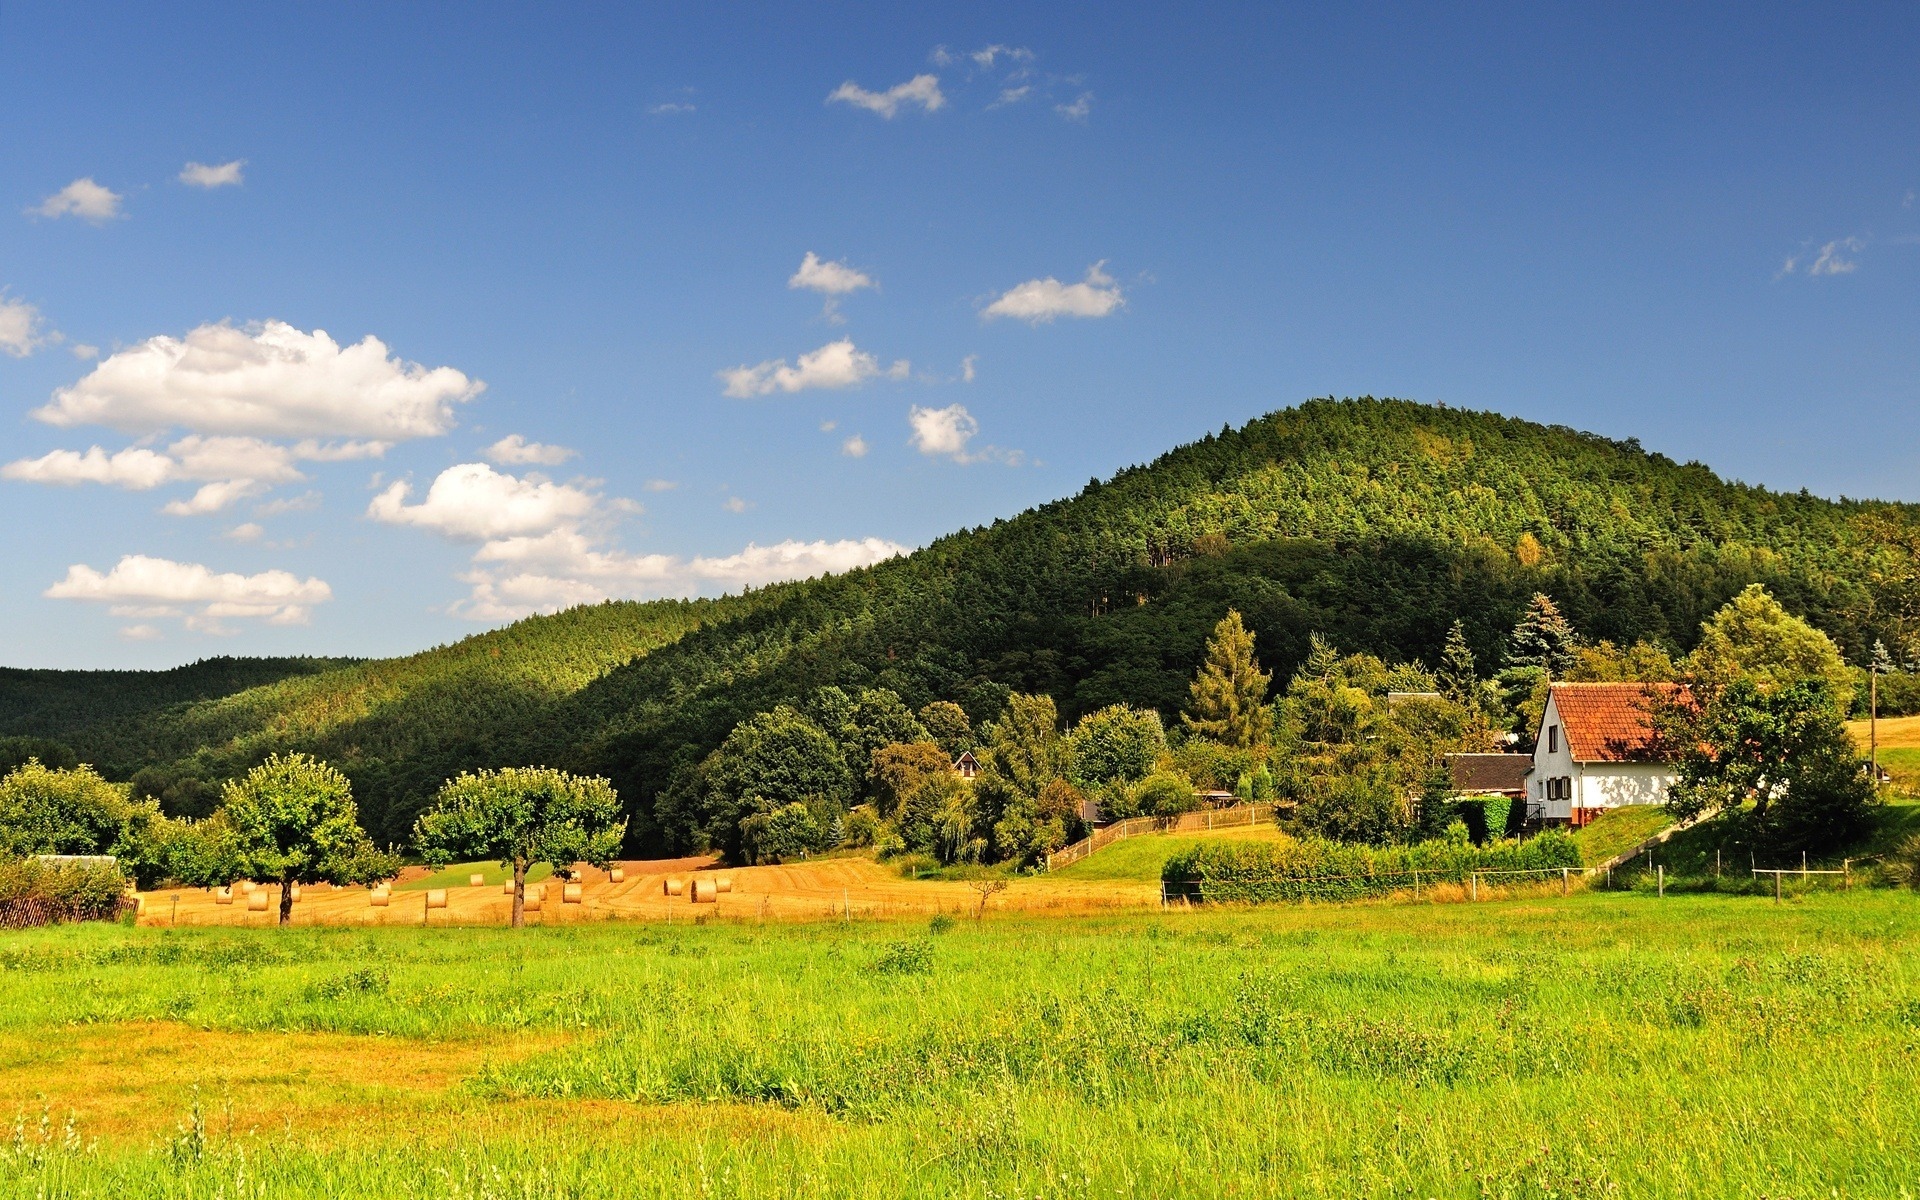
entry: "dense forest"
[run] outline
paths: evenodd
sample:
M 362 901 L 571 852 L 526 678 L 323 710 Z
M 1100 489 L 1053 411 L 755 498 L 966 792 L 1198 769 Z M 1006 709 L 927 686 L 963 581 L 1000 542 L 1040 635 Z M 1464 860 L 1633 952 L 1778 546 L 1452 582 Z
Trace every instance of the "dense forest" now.
M 1311 636 L 1392 662 L 1437 662 L 1456 618 L 1476 659 L 1489 670 L 1503 662 L 1509 633 L 1536 591 L 1549 594 L 1584 637 L 1690 650 L 1703 620 L 1749 583 L 1762 583 L 1788 608 L 1830 634 L 1850 661 L 1863 663 L 1876 639 L 1909 648 L 1920 625 L 1920 508 L 1768 492 L 1610 439 L 1498 416 L 1391 400 L 1318 400 L 1222 431 L 1018 516 L 944 537 L 914 554 L 847 575 L 769 587 L 718 600 L 609 603 L 536 618 L 407 658 L 347 664 L 222 660 L 169 672 L 10 672 L 0 675 L 0 733 L 59 738 L 115 778 L 141 771 L 208 781 L 233 776 L 275 750 L 310 750 L 345 769 L 376 839 L 402 842 L 434 788 L 459 769 L 537 763 L 611 775 L 629 809 L 636 850 L 656 840 L 655 802 L 677 769 L 702 760 L 743 720 L 828 687 L 892 689 L 911 708 L 954 700 L 978 723 L 997 714 L 1010 691 L 1051 696 L 1066 720 L 1117 703 L 1179 713 L 1210 630 L 1230 607 L 1242 613 L 1279 690 L 1311 652 Z

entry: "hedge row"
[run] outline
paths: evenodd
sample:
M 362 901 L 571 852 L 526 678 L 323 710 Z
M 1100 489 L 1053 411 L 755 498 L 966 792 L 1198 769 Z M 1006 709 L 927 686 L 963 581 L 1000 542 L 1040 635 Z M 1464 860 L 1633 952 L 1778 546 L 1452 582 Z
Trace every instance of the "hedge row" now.
M 74 920 L 117 919 L 128 904 L 126 878 L 117 867 L 105 864 L 49 864 L 34 860 L 0 860 L 0 927 L 18 927 Z
M 1418 883 L 1463 882 L 1475 871 L 1549 871 L 1582 865 L 1573 837 L 1555 830 L 1524 841 L 1500 840 L 1482 846 L 1441 840 L 1381 848 L 1312 839 L 1271 842 L 1204 842 L 1167 860 L 1162 875 L 1168 896 L 1184 895 L 1195 900 L 1252 902 L 1357 899 L 1407 889 Z

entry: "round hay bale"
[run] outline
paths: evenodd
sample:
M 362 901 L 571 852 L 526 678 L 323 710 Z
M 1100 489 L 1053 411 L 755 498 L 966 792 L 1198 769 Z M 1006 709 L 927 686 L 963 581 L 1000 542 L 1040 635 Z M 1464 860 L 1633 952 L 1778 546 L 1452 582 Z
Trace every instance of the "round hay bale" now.
M 469 886 L 477 888 L 484 886 L 485 882 L 484 873 L 470 873 L 469 880 Z
M 715 888 L 718 892 L 731 893 L 733 890 L 733 882 L 730 876 L 719 876 L 714 879 Z
M 250 896 L 259 890 L 259 885 L 254 881 L 250 880 L 246 880 L 241 883 L 242 894 Z
M 294 902 L 298 902 L 302 899 L 303 891 L 301 885 L 294 885 L 291 890 L 291 898 Z
M 609 872 L 609 882 L 615 884 L 624 882 L 626 877 L 624 869 L 620 867 L 612 867 Z
M 270 896 L 265 890 L 256 890 L 247 897 L 247 912 L 264 912 L 268 910 Z
M 218 888 L 215 893 L 215 903 L 219 905 L 232 905 L 234 897 L 231 886 Z
M 448 907 L 448 892 L 444 889 L 430 889 L 427 894 L 426 907 L 430 909 L 443 909 Z
M 382 887 L 369 892 L 370 906 L 375 907 L 389 907 L 391 899 L 391 893 Z
M 508 878 L 505 882 L 502 889 L 502 894 L 509 896 L 513 895 L 515 891 L 515 886 L 512 879 Z
M 670 877 L 665 880 L 663 886 L 664 894 L 670 896 L 678 896 L 683 894 L 685 889 L 685 880 Z
M 543 901 L 543 889 L 528 888 L 526 892 L 523 907 L 524 912 L 537 912 L 542 909 Z
M 691 902 L 696 904 L 705 903 L 717 903 L 717 885 L 714 879 L 697 879 L 692 882 L 691 895 Z
M 562 899 L 564 904 L 581 904 L 583 899 L 583 885 L 576 883 L 569 883 L 564 886 Z

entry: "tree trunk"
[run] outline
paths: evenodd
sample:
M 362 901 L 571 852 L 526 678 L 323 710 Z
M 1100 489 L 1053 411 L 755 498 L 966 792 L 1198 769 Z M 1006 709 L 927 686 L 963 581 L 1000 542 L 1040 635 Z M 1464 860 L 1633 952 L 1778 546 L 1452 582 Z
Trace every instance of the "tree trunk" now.
M 516 929 L 524 926 L 524 907 L 527 864 L 525 860 L 515 858 L 513 866 L 514 893 L 512 901 L 511 926 Z
M 290 924 L 293 900 L 292 891 L 294 884 L 292 880 L 282 880 L 279 910 L 279 924 L 285 926 Z

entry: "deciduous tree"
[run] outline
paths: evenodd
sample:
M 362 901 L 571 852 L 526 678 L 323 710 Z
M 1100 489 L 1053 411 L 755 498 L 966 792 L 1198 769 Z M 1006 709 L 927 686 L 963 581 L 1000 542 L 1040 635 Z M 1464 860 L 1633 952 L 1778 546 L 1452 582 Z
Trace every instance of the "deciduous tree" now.
M 280 883 L 279 923 L 285 925 L 291 921 L 292 889 L 297 884 L 374 882 L 397 874 L 399 863 L 394 856 L 378 852 L 358 823 L 350 782 L 342 772 L 304 753 L 273 756 L 224 788 L 220 819 L 229 831 L 239 870 L 249 878 Z
M 580 861 L 606 867 L 618 850 L 625 832 L 615 791 L 606 779 L 545 768 L 507 768 L 466 773 L 447 781 L 415 825 L 415 843 L 429 861 L 440 865 L 458 858 L 494 859 L 511 872 L 514 885 L 511 922 L 515 929 L 523 925 L 526 875 L 532 865 L 544 861 L 563 868 Z

